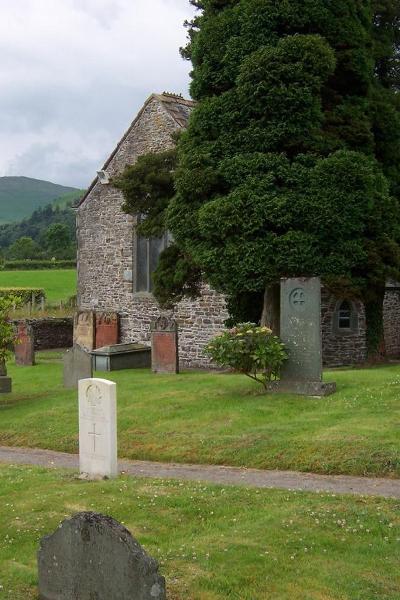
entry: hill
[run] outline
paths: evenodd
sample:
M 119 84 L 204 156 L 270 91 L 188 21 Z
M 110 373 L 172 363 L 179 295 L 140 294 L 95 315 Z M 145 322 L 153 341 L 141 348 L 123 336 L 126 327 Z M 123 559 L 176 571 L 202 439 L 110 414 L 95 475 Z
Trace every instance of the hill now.
M 9 223 L 19 221 L 29 216 L 37 209 L 54 202 L 59 206 L 65 206 L 69 201 L 74 200 L 82 195 L 83 191 L 73 187 L 64 186 L 41 180 L 20 176 L 6 176 L 0 178 L 0 223 Z

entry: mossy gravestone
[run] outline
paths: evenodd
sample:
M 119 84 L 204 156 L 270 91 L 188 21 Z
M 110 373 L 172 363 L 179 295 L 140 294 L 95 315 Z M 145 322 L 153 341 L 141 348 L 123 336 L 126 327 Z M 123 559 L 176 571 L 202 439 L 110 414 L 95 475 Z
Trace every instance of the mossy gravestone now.
M 334 393 L 336 389 L 336 383 L 323 383 L 322 378 L 322 345 L 321 322 L 321 283 L 318 277 L 310 278 L 289 278 L 281 280 L 281 307 L 280 336 L 287 349 L 289 357 L 283 368 L 280 381 L 272 384 L 273 391 L 277 391 L 314 396 L 324 396 Z
M 42 538 L 38 554 L 39 588 L 40 600 L 166 600 L 165 579 L 159 574 L 157 562 L 147 554 L 126 528 L 110 517 L 90 512 L 82 512 L 69 519 L 65 520 L 53 534 Z

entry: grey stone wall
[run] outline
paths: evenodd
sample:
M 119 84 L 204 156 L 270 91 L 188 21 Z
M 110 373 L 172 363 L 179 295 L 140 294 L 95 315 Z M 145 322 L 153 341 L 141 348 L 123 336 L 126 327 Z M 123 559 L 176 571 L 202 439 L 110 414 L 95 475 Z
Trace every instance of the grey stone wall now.
M 134 219 L 121 211 L 123 200 L 122 194 L 110 185 L 97 183 L 78 210 L 77 217 L 78 257 L 78 307 L 82 310 L 87 309 L 116 311 L 120 314 L 121 342 L 135 341 L 150 342 L 150 321 L 160 314 L 157 304 L 151 294 L 133 292 L 133 283 L 129 274 L 134 273 Z M 228 316 L 223 298 L 205 286 L 201 298 L 193 302 L 184 301 L 177 306 L 173 314 L 180 326 L 179 337 L 180 360 L 183 367 L 202 367 L 210 365 L 202 353 L 205 343 L 223 328 L 223 322 Z M 127 164 L 133 164 L 141 154 L 163 150 L 173 146 L 172 133 L 177 129 L 177 125 L 171 116 L 157 100 L 153 99 L 143 110 L 107 168 L 107 172 L 112 176 L 122 171 Z
M 73 319 L 68 317 L 64 318 L 52 318 L 37 319 L 24 319 L 32 328 L 34 336 L 34 350 L 44 350 L 66 348 L 72 347 L 73 343 Z M 18 324 L 18 319 L 12 322 L 17 326 Z
M 384 305 L 384 327 L 386 351 L 389 357 L 400 357 L 400 289 L 396 288 L 388 288 L 385 296 Z
M 341 366 L 362 363 L 366 357 L 366 340 L 365 333 L 366 329 L 364 305 L 360 302 L 353 302 L 354 311 L 358 314 L 358 321 L 356 330 L 339 332 L 335 327 L 336 309 L 339 301 L 340 300 L 323 288 L 321 300 L 321 319 L 322 333 L 323 355 L 323 364 L 328 367 Z

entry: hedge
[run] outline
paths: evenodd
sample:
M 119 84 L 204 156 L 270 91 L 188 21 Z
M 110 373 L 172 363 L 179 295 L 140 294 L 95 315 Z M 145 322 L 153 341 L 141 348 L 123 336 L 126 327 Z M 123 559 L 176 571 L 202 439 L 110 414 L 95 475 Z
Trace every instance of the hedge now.
M 14 296 L 21 299 L 23 304 L 27 304 L 31 302 L 33 297 L 35 303 L 37 304 L 41 303 L 42 299 L 46 299 L 45 290 L 42 288 L 20 287 L 2 287 L 0 290 L 0 296 Z
M 23 260 L 6 260 L 1 266 L 0 264 L 0 269 L 5 270 L 36 270 L 59 269 L 75 269 L 77 264 L 75 260 L 58 260 L 54 261 L 50 260 L 33 260 L 25 259 Z

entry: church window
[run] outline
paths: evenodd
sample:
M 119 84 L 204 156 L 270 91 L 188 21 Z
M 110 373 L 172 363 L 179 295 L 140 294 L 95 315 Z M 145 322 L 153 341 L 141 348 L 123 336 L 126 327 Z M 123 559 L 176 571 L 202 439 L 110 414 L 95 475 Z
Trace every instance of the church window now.
M 134 279 L 134 292 L 152 292 L 153 286 L 152 276 L 158 264 L 160 253 L 167 247 L 169 239 L 168 232 L 160 238 L 146 238 L 136 235 L 136 275 Z
M 348 300 L 344 300 L 340 305 L 338 312 L 338 325 L 339 329 L 351 329 L 351 325 L 352 307 Z

